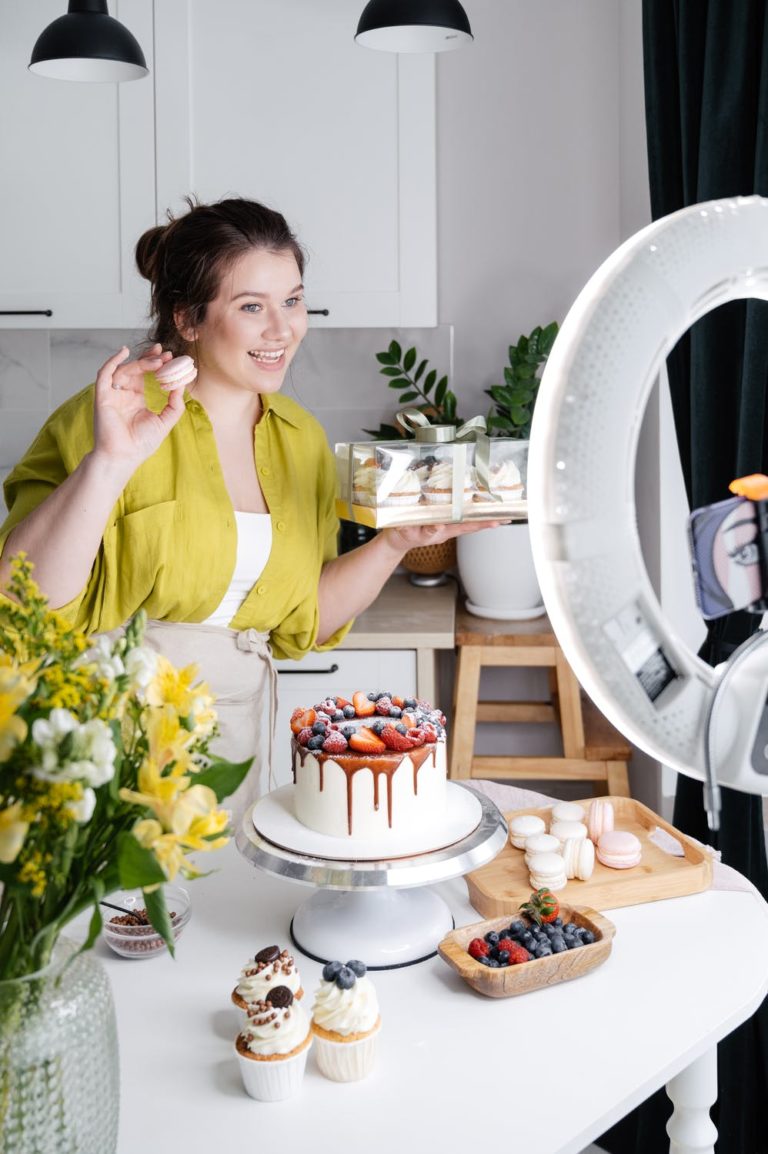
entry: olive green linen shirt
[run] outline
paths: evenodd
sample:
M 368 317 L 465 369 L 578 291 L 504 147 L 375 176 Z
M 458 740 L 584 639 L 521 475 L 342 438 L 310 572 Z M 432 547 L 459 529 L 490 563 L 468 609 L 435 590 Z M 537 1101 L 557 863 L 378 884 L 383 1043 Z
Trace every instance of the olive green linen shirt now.
M 111 512 L 87 585 L 80 594 L 60 610 L 76 627 L 90 634 L 114 629 L 143 607 L 150 619 L 179 622 L 202 622 L 216 610 L 229 586 L 235 565 L 238 535 L 231 501 L 226 488 L 211 423 L 202 405 L 187 392 L 185 412 L 155 453 L 138 467 Z M 316 645 L 319 620 L 318 583 L 323 564 L 336 556 L 338 523 L 335 511 L 336 480 L 334 459 L 320 423 L 290 398 L 278 394 L 262 396 L 263 416 L 254 428 L 254 450 L 259 480 L 270 512 L 273 534 L 269 560 L 229 627 L 267 632 L 275 658 L 299 658 L 311 649 L 325 650 L 337 645 L 349 628 L 347 624 L 322 645 Z M 93 446 L 93 384 L 71 398 L 50 416 L 26 454 L 7 477 L 3 488 L 9 515 L 0 529 L 0 554 L 10 532 L 71 473 Z M 147 405 L 156 412 L 162 409 L 167 399 L 150 373 L 144 386 Z

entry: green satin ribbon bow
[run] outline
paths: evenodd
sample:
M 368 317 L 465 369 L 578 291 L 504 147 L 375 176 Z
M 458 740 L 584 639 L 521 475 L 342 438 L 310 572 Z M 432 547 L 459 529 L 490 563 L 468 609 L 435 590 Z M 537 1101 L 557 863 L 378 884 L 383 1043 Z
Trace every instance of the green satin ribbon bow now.
M 489 499 L 500 501 L 502 494 L 491 492 L 489 481 L 490 459 L 490 440 L 487 434 L 486 419 L 481 415 L 475 416 L 458 427 L 451 425 L 432 425 L 421 411 L 411 406 L 396 413 L 397 422 L 419 442 L 454 444 L 452 496 L 452 521 L 462 520 L 464 500 L 464 487 L 467 459 L 467 445 L 472 442 L 475 446 L 475 467 L 479 486 L 485 489 Z

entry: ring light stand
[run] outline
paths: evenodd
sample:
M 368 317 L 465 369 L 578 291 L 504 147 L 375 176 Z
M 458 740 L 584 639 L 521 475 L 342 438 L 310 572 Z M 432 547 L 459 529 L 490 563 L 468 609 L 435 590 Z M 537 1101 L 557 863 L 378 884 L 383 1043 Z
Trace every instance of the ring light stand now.
M 547 612 L 566 656 L 583 687 L 607 718 L 638 747 L 685 775 L 707 781 L 706 799 L 711 828 L 718 828 L 718 782 L 748 793 L 768 794 L 768 635 L 760 634 L 746 642 L 727 663 L 713 669 L 695 655 L 678 636 L 658 603 L 644 564 L 636 522 L 634 478 L 638 437 L 648 396 L 667 355 L 692 324 L 713 309 L 732 300 L 751 297 L 768 300 L 768 200 L 757 196 L 702 203 L 674 213 L 641 230 L 616 250 L 586 284 L 563 323 L 544 372 L 533 419 L 528 468 L 529 520 L 534 561 Z

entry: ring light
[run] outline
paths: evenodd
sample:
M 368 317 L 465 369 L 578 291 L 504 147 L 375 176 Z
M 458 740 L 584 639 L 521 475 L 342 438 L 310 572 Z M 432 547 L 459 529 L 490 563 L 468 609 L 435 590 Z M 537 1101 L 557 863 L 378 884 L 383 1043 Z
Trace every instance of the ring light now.
M 707 780 L 716 793 L 715 779 L 746 792 L 768 794 L 768 652 L 768 634 L 752 638 L 724 665 L 713 669 L 695 655 L 677 635 L 655 596 L 643 559 L 637 527 L 634 493 L 637 443 L 648 396 L 667 355 L 692 324 L 714 308 L 735 299 L 753 297 L 768 300 L 768 198 L 751 197 L 701 203 L 664 217 L 631 237 L 610 256 L 585 286 L 565 319 L 545 368 L 534 413 L 528 464 L 529 520 L 534 561 L 547 611 L 564 652 L 582 686 L 607 718 L 638 747 L 685 775 Z

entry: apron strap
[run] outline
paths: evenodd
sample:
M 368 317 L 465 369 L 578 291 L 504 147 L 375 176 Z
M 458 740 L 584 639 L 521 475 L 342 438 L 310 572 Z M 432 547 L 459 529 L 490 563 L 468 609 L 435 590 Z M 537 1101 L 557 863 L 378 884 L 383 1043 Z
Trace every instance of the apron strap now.
M 278 674 L 268 645 L 269 633 L 250 628 L 236 633 L 236 645 L 239 650 L 254 652 L 266 662 L 268 668 L 270 681 L 269 704 L 268 770 L 270 791 L 276 787 L 273 768 L 273 757 L 278 705 Z

